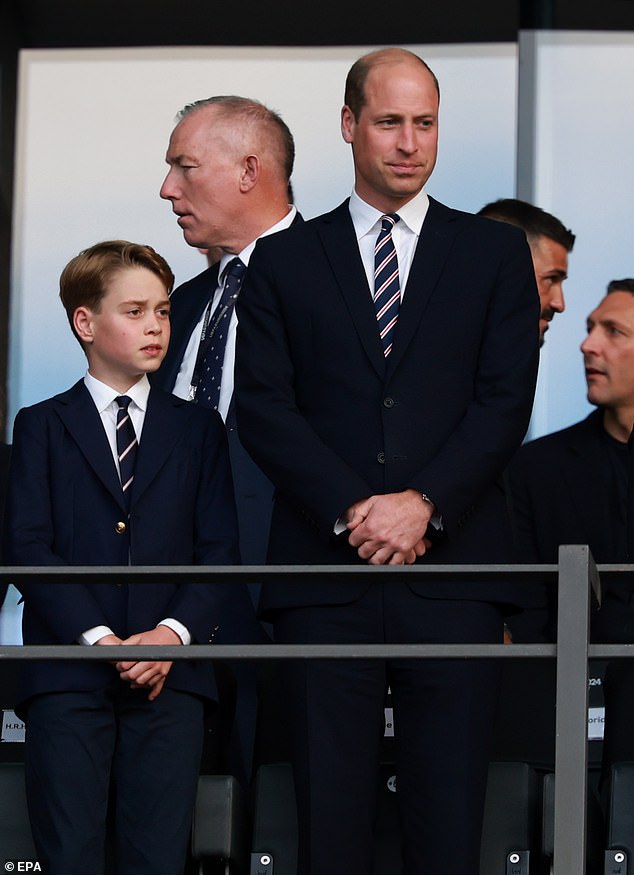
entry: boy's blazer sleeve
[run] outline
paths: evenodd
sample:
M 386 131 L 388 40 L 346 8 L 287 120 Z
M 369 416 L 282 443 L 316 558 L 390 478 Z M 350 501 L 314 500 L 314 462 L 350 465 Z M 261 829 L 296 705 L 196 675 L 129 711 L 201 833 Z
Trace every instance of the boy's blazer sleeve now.
M 51 496 L 50 457 L 48 441 L 48 417 L 41 406 L 20 410 L 15 421 L 4 524 L 4 553 L 6 564 L 34 566 L 63 566 L 70 563 L 55 553 Z M 100 625 L 107 625 L 107 620 L 88 587 L 79 583 L 29 583 L 16 580 L 16 586 L 23 596 L 28 597 L 30 605 L 43 617 L 61 642 L 73 642 L 87 629 Z

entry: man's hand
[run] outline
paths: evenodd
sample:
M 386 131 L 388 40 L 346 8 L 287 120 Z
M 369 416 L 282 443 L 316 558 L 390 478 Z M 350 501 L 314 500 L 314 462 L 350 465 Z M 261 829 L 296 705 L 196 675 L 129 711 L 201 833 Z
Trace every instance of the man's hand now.
M 412 489 L 408 489 L 403 492 L 371 496 L 352 505 L 343 516 L 350 531 L 349 543 L 356 548 L 359 556 L 372 564 L 412 564 L 430 548 L 431 542 L 425 536 L 428 524 L 435 510 L 433 504 L 423 499 L 420 493 Z
M 130 683 L 131 689 L 144 688 L 149 689 L 148 700 L 152 701 L 157 698 L 161 691 L 172 665 L 172 661 L 147 661 L 131 662 L 117 662 L 116 667 L 121 679 Z M 166 626 L 159 625 L 157 628 L 133 635 L 119 643 L 123 645 L 181 645 L 182 641 L 175 631 Z
M 121 639 L 117 636 L 113 634 L 107 634 L 94 643 L 97 645 L 102 646 L 115 645 L 119 645 L 122 643 Z

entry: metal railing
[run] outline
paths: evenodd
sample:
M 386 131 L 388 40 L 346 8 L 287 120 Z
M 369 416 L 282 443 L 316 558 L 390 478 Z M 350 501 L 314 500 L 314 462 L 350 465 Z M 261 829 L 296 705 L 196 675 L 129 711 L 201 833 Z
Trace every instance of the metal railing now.
M 119 660 L 165 660 L 214 659 L 249 660 L 399 658 L 555 658 L 557 664 L 555 770 L 554 875 L 578 875 L 585 871 L 586 799 L 588 735 L 588 658 L 634 657 L 634 645 L 589 645 L 591 593 L 600 601 L 600 584 L 634 572 L 634 565 L 595 565 L 587 546 L 561 546 L 557 565 L 426 565 L 404 566 L 246 566 L 14 567 L 0 567 L 0 580 L 16 584 L 20 579 L 54 582 L 102 583 L 125 577 L 127 582 L 173 582 L 176 577 L 194 577 L 199 581 L 265 581 L 286 576 L 320 583 L 372 578 L 387 583 L 414 578 L 420 583 L 426 577 L 467 580 L 510 580 L 526 584 L 545 583 L 558 586 L 558 644 L 458 644 L 292 645 L 281 644 L 231 645 L 152 646 L 118 647 Z M 38 646 L 0 645 L 0 660 L 112 660 L 109 648 L 84 648 L 73 645 L 48 645 Z

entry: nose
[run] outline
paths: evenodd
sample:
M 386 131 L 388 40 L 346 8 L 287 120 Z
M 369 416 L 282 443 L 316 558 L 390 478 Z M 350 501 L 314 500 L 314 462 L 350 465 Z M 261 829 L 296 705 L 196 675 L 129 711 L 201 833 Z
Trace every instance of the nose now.
M 173 180 L 173 173 L 171 167 L 164 179 L 160 189 L 160 198 L 170 200 L 175 197 L 175 188 Z
M 152 312 L 148 314 L 148 315 L 145 327 L 145 334 L 157 335 L 161 333 L 163 326 L 161 321 L 156 313 Z
M 595 354 L 597 353 L 598 345 L 598 339 L 595 331 L 591 329 L 580 346 L 581 353 L 585 356 Z
M 415 152 L 417 148 L 415 133 L 413 126 L 410 124 L 403 124 L 400 129 L 400 134 L 398 142 L 398 148 L 403 152 L 407 154 L 411 154 Z
M 562 284 L 558 283 L 552 287 L 552 291 L 550 305 L 553 310 L 558 313 L 563 313 L 565 309 L 565 302 Z

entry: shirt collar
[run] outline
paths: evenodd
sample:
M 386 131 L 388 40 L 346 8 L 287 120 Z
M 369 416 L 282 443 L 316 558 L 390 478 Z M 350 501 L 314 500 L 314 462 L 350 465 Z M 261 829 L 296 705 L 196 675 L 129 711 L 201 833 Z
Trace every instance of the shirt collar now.
M 384 213 L 378 210 L 360 198 L 354 189 L 349 200 L 349 209 L 358 240 L 373 230 Z M 423 188 L 417 195 L 396 211 L 402 221 L 413 234 L 419 235 L 429 207 L 429 199 Z
M 84 382 L 100 414 L 113 402 L 115 398 L 123 394 L 131 398 L 135 405 L 144 412 L 146 411 L 150 389 L 150 384 L 148 378 L 145 374 L 132 386 L 124 393 L 119 392 L 96 378 L 87 371 L 84 378 Z
M 250 257 L 254 249 L 258 239 L 288 228 L 294 220 L 297 214 L 297 208 L 293 205 L 289 205 L 289 211 L 282 219 L 261 234 L 261 235 L 246 246 L 238 255 L 238 256 L 245 266 L 248 266 Z M 224 253 L 221 259 L 219 267 L 219 277 L 221 277 L 227 266 L 237 255 L 229 253 Z

